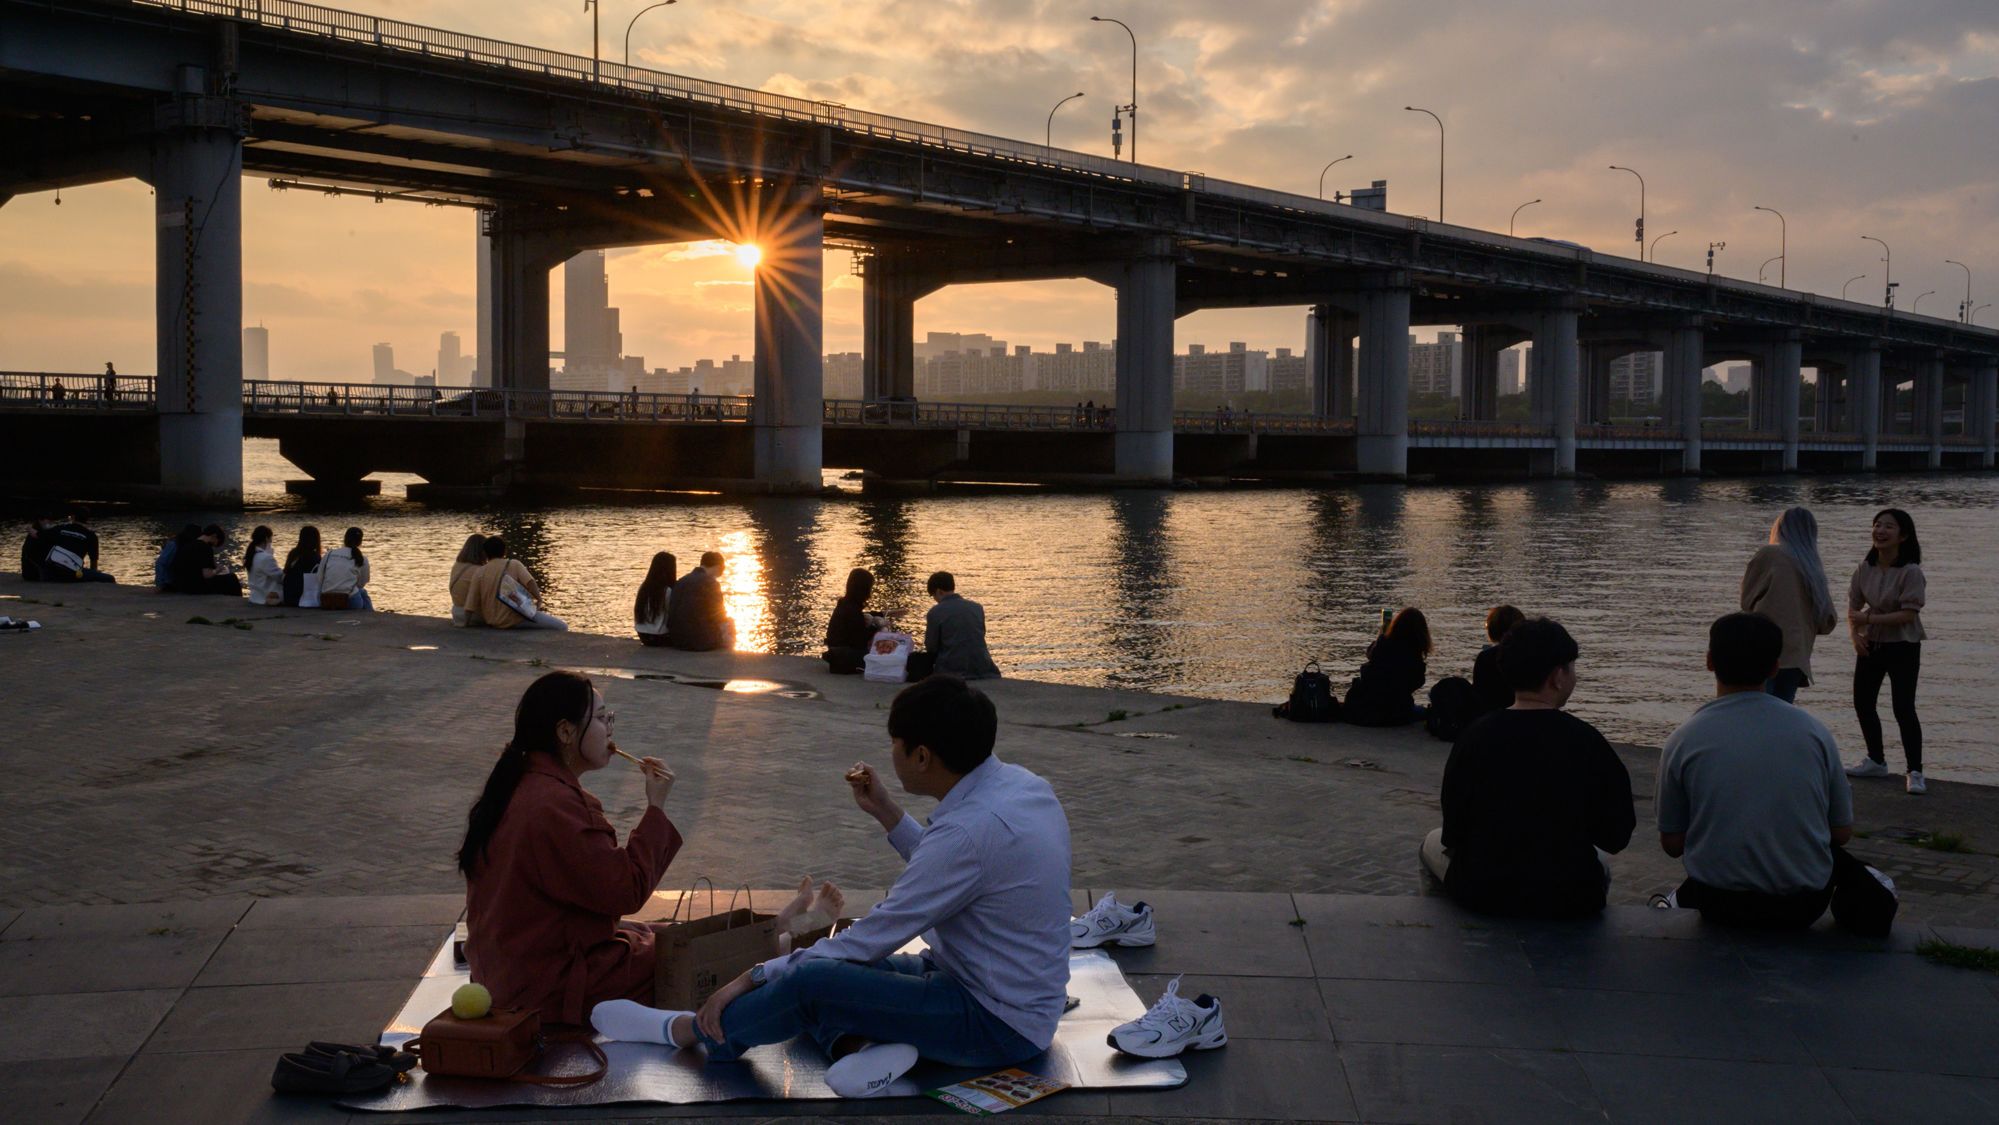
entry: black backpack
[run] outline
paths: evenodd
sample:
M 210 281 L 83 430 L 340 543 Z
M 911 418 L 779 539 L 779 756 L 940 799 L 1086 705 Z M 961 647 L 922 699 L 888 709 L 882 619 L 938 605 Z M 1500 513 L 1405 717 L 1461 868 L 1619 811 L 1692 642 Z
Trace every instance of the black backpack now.
M 1341 706 L 1333 691 L 1331 680 L 1319 668 L 1317 661 L 1308 663 L 1296 677 L 1288 701 L 1273 710 L 1275 715 L 1297 722 L 1336 722 L 1340 719 Z
M 1472 684 L 1463 677 L 1452 676 L 1439 680 L 1431 689 L 1425 723 L 1427 731 L 1437 739 L 1454 742 L 1464 729 L 1480 714 L 1478 698 Z

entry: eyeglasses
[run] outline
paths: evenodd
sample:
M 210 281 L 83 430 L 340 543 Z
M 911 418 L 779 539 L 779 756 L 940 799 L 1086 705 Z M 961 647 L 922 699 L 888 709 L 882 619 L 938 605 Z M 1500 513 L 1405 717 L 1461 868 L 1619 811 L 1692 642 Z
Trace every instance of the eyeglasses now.
M 614 727 L 616 719 L 616 713 L 607 711 L 596 714 L 595 718 L 605 726 L 607 730 Z

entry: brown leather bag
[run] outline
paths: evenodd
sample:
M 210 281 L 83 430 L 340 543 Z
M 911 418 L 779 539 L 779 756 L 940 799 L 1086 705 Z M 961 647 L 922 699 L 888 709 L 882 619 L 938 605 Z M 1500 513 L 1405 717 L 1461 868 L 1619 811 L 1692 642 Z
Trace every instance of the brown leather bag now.
M 601 1079 L 608 1070 L 608 1062 L 602 1050 L 587 1033 L 562 1037 L 556 1041 L 580 1042 L 595 1059 L 595 1069 L 587 1074 L 553 1076 L 522 1073 L 550 1041 L 542 1032 L 539 1012 L 530 1009 L 494 1008 L 488 1015 L 475 1019 L 461 1019 L 447 1009 L 426 1023 L 421 1035 L 405 1044 L 403 1049 L 417 1055 L 426 1073 L 442 1076 L 495 1079 L 550 1086 L 583 1086 Z
M 343 610 L 350 607 L 350 595 L 345 593 L 326 593 L 322 592 L 320 596 L 320 608 L 338 610 Z

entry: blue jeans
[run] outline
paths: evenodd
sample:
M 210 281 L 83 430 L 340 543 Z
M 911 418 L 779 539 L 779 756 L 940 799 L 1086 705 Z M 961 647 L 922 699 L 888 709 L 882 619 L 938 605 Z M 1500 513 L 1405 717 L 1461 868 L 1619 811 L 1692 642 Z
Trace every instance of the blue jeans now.
M 373 610 L 372 600 L 365 589 L 358 588 L 350 595 L 349 610 L 365 612 Z
M 697 1032 L 712 1061 L 734 1061 L 751 1047 L 785 1041 L 803 1033 L 830 1055 L 835 1042 L 849 1035 L 873 1042 L 910 1044 L 925 1059 L 954 1066 L 995 1067 L 1025 1061 L 1041 1050 L 983 1007 L 961 984 L 920 955 L 901 954 L 870 964 L 815 958 L 798 962 L 782 977 L 735 1000 L 721 1013 L 725 1042 L 718 1043 Z
M 1764 690 L 1769 694 L 1794 705 L 1798 689 L 1805 685 L 1806 677 L 1801 668 L 1780 668 L 1773 677 L 1765 683 Z

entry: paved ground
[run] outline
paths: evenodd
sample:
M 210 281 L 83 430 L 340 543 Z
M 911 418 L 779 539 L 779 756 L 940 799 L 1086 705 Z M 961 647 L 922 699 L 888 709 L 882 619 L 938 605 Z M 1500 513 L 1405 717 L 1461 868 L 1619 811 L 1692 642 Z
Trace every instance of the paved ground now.
M 838 778 L 855 757 L 883 760 L 887 687 L 823 675 L 811 660 L 651 651 L 624 639 L 456 630 L 435 619 L 268 610 L 126 589 L 34 586 L 0 579 L 0 613 L 39 617 L 43 632 L 0 635 L 7 701 L 0 814 L 0 1100 L 19 1121 L 214 1121 L 339 1117 L 265 1095 L 274 1054 L 315 1037 L 369 1038 L 393 1014 L 463 901 L 450 856 L 521 688 L 546 665 L 598 669 L 625 747 L 669 758 L 681 776 L 670 811 L 690 840 L 667 879 L 782 886 L 805 869 L 860 887 L 885 885 L 897 867 Z M 1078 886 L 1151 897 L 1163 907 L 1161 947 L 1124 958 L 1147 998 L 1182 970 L 1231 1003 L 1232 1048 L 1193 1060 L 1191 1086 L 1175 1094 L 1066 1094 L 1043 1105 L 1062 1115 L 1369 1120 L 1781 1118 L 1995 1120 L 1999 1072 L 1981 1029 L 1999 1026 L 1999 977 L 1935 967 L 1906 951 L 1933 926 L 1968 944 L 1999 944 L 1999 790 L 1937 782 L 1924 800 L 1883 782 L 1856 786 L 1861 852 L 1904 888 L 1903 926 L 1890 952 L 1855 947 L 1830 933 L 1765 943 L 1720 936 L 1685 918 L 1632 908 L 1577 928 L 1495 925 L 1416 897 L 1415 842 L 1433 824 L 1445 747 L 1416 732 L 1293 726 L 1258 707 L 1008 681 L 991 685 L 1004 722 L 999 752 L 1053 779 L 1072 817 Z M 1641 803 L 1639 839 L 1615 863 L 1614 901 L 1636 904 L 1679 878 L 1648 831 L 1655 753 L 1625 748 Z M 591 778 L 614 823 L 630 824 L 641 804 L 637 775 L 616 767 Z M 1932 852 L 1911 839 L 1955 835 L 1970 852 Z M 197 612 L 246 624 L 188 625 Z

